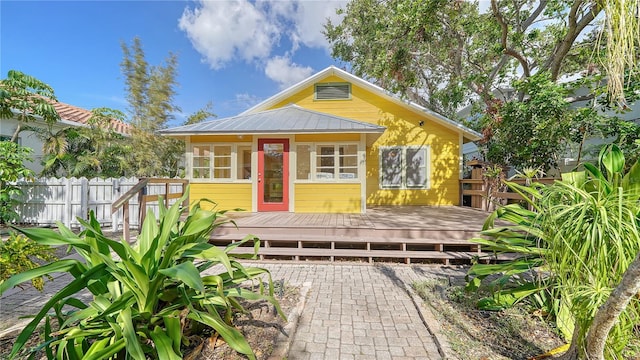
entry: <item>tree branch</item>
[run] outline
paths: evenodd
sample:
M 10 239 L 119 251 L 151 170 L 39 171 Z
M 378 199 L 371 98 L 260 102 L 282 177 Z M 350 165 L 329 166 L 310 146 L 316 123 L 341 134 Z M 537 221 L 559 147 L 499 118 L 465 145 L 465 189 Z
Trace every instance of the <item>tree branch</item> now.
M 523 69 L 524 77 L 530 77 L 530 70 L 529 65 L 526 59 L 517 51 L 513 48 L 509 46 L 507 40 L 508 30 L 508 25 L 505 20 L 500 11 L 497 4 L 497 0 L 491 0 L 492 11 L 502 30 L 501 35 L 501 44 L 503 49 L 503 53 L 510 56 L 514 58 L 519 62 Z
M 576 0 L 571 7 L 568 18 L 568 25 L 567 34 L 557 46 L 546 62 L 541 68 L 541 70 L 550 70 L 551 74 L 551 78 L 553 81 L 557 80 L 563 61 L 570 50 L 577 37 L 587 25 L 591 23 L 602 10 L 599 2 L 595 0 L 581 19 L 577 20 L 577 13 L 581 6 L 585 4 L 585 1 L 581 0 Z

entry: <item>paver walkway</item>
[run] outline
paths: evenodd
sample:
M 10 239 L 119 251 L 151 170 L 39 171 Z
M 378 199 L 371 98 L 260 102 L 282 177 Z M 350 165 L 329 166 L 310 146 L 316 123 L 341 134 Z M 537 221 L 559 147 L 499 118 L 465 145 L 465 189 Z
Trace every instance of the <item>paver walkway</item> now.
M 406 289 L 414 280 L 424 280 L 430 277 L 458 277 L 463 274 L 453 268 L 425 265 L 412 265 L 378 264 L 374 265 L 342 263 L 321 264 L 255 263 L 251 265 L 264 267 L 270 270 L 274 281 L 283 280 L 289 284 L 297 286 L 310 286 L 307 301 L 298 323 L 287 359 L 442 359 L 433 336 L 422 320 L 420 314 Z M 24 322 L 18 316 L 31 314 L 46 301 L 47 296 L 29 288 L 21 291 L 9 291 L 0 298 L 0 333 L 11 327 L 20 327 Z M 60 277 L 44 288 L 52 293 L 65 283 L 64 277 Z

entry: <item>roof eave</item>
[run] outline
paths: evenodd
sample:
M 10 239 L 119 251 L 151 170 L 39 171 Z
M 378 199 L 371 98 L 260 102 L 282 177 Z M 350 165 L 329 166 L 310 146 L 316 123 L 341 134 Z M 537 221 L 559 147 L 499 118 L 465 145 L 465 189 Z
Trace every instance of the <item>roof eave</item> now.
M 258 136 L 263 135 L 271 135 L 280 134 L 284 135 L 307 134 L 342 134 L 346 133 L 365 134 L 382 134 L 385 130 L 383 127 L 382 129 L 360 130 L 311 130 L 307 131 L 303 130 L 295 131 L 284 131 L 280 130 L 268 131 L 247 131 L 225 132 L 201 131 L 203 132 L 161 132 L 161 135 L 166 136 L 185 136 L 208 135 L 254 135 Z

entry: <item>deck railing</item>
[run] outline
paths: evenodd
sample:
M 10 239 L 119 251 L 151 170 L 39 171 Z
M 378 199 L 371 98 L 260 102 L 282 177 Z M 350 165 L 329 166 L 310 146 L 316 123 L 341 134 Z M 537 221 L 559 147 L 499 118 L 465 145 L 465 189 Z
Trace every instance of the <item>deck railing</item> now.
M 139 182 L 114 202 L 111 207 L 112 213 L 116 213 L 121 206 L 123 209 L 123 237 L 128 240 L 130 235 L 130 225 L 129 202 L 134 196 L 138 196 L 139 209 L 138 218 L 138 230 L 140 230 L 146 215 L 147 207 L 147 203 L 159 201 L 161 196 L 168 203 L 172 199 L 177 199 L 182 197 L 186 191 L 189 181 L 185 179 L 148 178 L 141 178 Z M 165 189 L 164 193 L 149 195 L 147 193 L 147 184 L 165 184 Z M 171 186 L 175 184 L 181 184 L 181 192 L 171 192 Z M 183 206 L 188 206 L 189 201 L 188 197 L 183 201 Z

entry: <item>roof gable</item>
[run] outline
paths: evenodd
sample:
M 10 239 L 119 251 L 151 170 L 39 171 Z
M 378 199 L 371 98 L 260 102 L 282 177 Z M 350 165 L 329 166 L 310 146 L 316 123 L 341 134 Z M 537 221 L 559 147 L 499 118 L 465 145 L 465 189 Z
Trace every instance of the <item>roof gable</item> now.
M 371 92 L 391 102 L 406 108 L 414 112 L 428 117 L 438 123 L 446 127 L 462 133 L 465 138 L 474 141 L 482 138 L 481 134 L 459 123 L 445 117 L 424 107 L 410 101 L 406 101 L 378 86 L 334 66 L 331 66 L 323 70 L 267 99 L 260 103 L 241 113 L 240 115 L 246 115 L 270 109 L 274 106 L 299 92 L 300 92 L 329 77 L 334 76 Z

